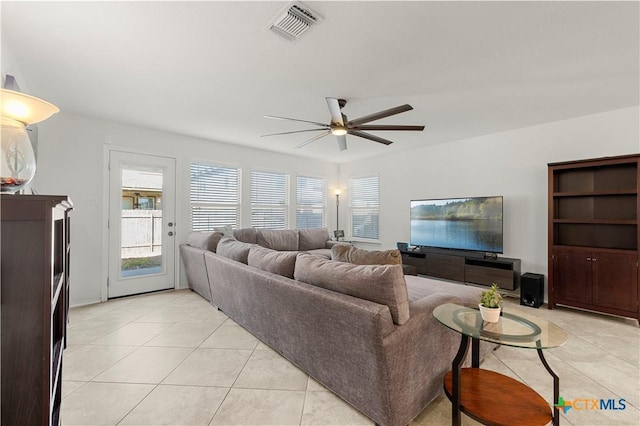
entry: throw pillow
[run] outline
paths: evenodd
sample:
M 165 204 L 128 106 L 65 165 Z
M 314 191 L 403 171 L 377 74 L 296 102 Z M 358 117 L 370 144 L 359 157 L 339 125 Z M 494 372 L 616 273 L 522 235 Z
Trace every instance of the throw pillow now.
M 331 258 L 338 261 L 351 263 L 361 265 L 402 265 L 402 258 L 399 250 L 395 249 L 383 251 L 372 251 L 360 249 L 350 245 L 342 244 L 337 244 L 332 246 L 331 251 Z
M 316 228 L 312 229 L 298 229 L 299 241 L 299 250 L 304 251 L 316 249 L 323 249 L 327 248 L 327 242 L 330 238 L 329 232 L 327 228 Z
M 218 244 L 217 250 L 217 254 L 242 263 L 247 264 L 249 251 L 253 244 L 237 241 L 233 236 L 223 236 L 220 240 Z
M 299 281 L 388 306 L 394 323 L 400 325 L 405 323 L 409 318 L 409 306 L 407 290 L 401 265 L 357 265 L 330 260 L 307 253 L 300 253 L 297 258 L 294 273 L 294 278 Z
M 298 253 L 295 251 L 278 251 L 262 247 L 258 245 L 254 245 L 249 249 L 248 260 L 248 265 L 269 272 L 293 279 L 296 259 Z
M 233 236 L 238 240 L 243 242 L 255 244 L 257 243 L 256 238 L 256 230 L 253 228 L 240 228 L 242 229 L 237 229 L 233 231 Z
M 191 232 L 188 237 L 187 244 L 194 247 L 215 252 L 220 239 L 225 235 L 220 232 Z
M 258 229 L 256 237 L 257 243 L 258 244 L 264 247 L 280 251 L 293 251 L 298 250 L 298 230 L 270 230 Z
M 214 230 L 215 232 L 219 232 L 225 235 L 230 235 L 232 236 L 234 231 L 233 230 L 231 226 L 232 225 L 226 225 L 223 227 L 215 227 Z

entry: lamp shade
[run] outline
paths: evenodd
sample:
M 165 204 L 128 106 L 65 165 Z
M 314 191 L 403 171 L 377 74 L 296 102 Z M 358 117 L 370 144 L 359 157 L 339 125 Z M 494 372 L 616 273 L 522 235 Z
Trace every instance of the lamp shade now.
M 25 126 L 45 120 L 59 111 L 57 107 L 48 102 L 23 93 L 5 89 L 1 89 L 0 96 L 1 143 L 0 160 L 0 193 L 15 193 L 27 185 L 34 177 L 36 170 L 36 162 L 30 139 Z
M 1 88 L 0 100 L 1 106 L 0 115 L 20 122 L 26 125 L 34 124 L 47 119 L 59 111 L 58 107 L 46 101 L 23 93 Z

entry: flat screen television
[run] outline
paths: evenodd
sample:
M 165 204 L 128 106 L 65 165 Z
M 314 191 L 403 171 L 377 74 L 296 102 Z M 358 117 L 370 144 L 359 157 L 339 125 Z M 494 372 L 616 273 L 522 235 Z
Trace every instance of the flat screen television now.
M 410 211 L 411 226 L 410 235 L 410 243 L 415 246 L 455 249 L 491 253 L 503 253 L 503 196 L 492 196 L 490 197 L 480 197 L 416 200 L 411 200 Z

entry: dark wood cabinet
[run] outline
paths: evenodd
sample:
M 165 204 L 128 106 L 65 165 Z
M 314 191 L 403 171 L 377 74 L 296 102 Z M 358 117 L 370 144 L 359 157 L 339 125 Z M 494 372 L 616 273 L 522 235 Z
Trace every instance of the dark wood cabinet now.
M 557 251 L 553 259 L 554 264 L 553 271 L 554 271 L 553 282 L 566 284 L 558 286 L 555 292 L 555 296 L 558 300 L 571 301 L 578 303 L 591 303 L 592 299 L 592 269 L 591 256 L 588 252 L 563 250 L 565 251 Z
M 602 252 L 594 252 L 592 255 L 593 273 L 593 304 L 609 308 L 628 312 L 632 312 L 638 308 L 638 274 L 637 259 L 636 255 L 630 254 L 622 254 Z
M 61 397 L 62 369 L 62 355 L 65 343 L 68 302 L 69 228 L 72 205 L 68 197 L 60 196 L 20 195 L 1 195 L 0 199 L 1 219 L 1 358 L 1 394 L 2 398 L 1 415 L 2 425 L 59 425 Z
M 559 304 L 571 306 L 640 319 L 640 303 L 638 291 L 638 249 L 640 238 L 638 231 L 638 213 L 640 209 L 638 191 L 640 154 L 616 157 L 549 164 L 549 287 L 548 296 L 550 309 Z

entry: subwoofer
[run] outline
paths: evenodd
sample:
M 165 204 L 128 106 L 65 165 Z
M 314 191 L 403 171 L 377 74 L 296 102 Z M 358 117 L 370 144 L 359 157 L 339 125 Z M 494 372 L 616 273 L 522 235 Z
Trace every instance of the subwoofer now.
M 521 276 L 520 305 L 529 306 L 529 307 L 538 308 L 544 303 L 544 274 L 526 273 Z

